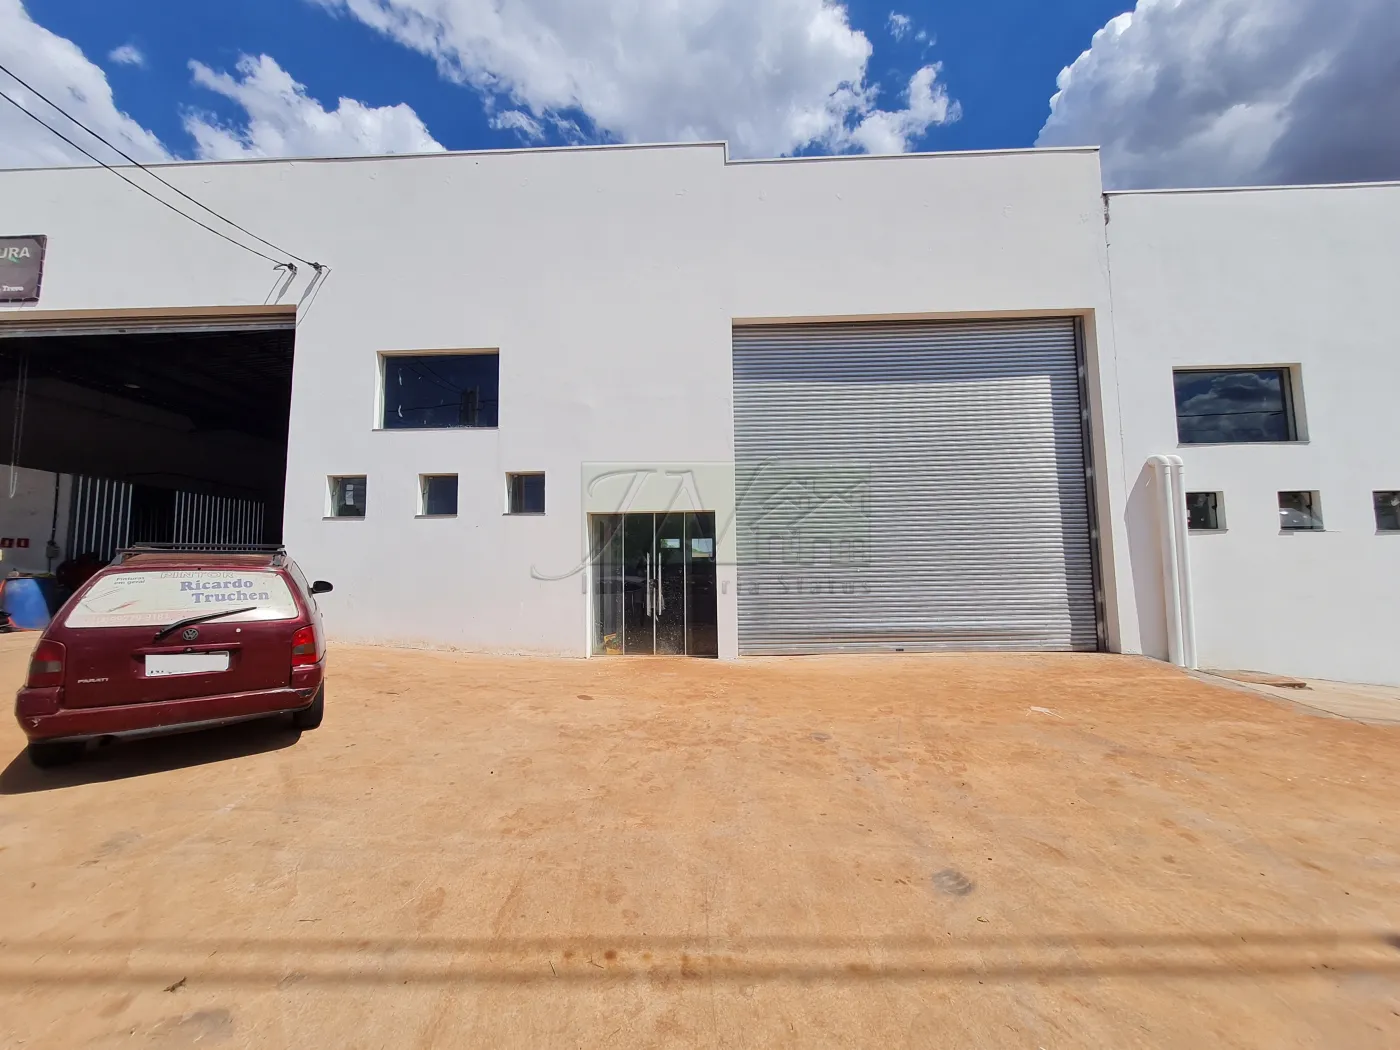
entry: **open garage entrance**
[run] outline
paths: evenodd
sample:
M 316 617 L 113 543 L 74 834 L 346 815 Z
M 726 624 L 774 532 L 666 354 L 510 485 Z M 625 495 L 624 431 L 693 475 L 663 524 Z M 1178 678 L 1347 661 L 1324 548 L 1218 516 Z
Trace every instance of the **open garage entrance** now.
M 76 558 L 106 562 L 124 545 L 151 543 L 280 543 L 296 314 L 285 307 L 248 310 L 182 311 L 168 316 L 136 318 L 78 314 L 0 317 L 0 441 L 6 465 L 0 481 L 0 542 L 10 541 L 0 557 L 0 571 L 49 571 Z

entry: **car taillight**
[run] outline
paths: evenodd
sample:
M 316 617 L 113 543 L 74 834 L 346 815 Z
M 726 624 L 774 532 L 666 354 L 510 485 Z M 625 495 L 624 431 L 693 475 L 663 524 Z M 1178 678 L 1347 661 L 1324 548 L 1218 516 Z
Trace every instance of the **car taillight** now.
M 31 660 L 27 688 L 44 688 L 63 685 L 66 651 L 63 644 L 49 640 L 41 640 L 34 650 Z
M 314 626 L 308 625 L 297 630 L 293 637 L 291 663 L 293 667 L 313 665 L 317 663 L 317 642 Z

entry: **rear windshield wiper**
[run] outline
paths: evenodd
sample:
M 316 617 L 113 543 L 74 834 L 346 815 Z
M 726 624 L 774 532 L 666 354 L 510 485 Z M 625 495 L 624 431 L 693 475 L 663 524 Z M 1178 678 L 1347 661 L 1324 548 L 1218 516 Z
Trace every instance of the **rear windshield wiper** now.
M 161 629 L 152 640 L 158 641 L 184 627 L 245 612 L 257 610 L 257 605 L 238 608 L 199 615 L 179 620 Z

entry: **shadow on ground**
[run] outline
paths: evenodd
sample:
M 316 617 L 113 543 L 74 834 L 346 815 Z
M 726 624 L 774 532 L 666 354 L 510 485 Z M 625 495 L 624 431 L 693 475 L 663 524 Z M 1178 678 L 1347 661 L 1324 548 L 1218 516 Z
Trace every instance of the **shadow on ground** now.
M 200 731 L 127 742 L 117 741 L 107 745 L 91 745 L 83 759 L 71 765 L 45 770 L 34 767 L 23 750 L 17 754 L 0 774 L 0 795 L 18 795 L 64 788 L 77 785 L 121 780 L 280 750 L 296 743 L 301 735 L 286 719 L 282 717 L 252 721 Z

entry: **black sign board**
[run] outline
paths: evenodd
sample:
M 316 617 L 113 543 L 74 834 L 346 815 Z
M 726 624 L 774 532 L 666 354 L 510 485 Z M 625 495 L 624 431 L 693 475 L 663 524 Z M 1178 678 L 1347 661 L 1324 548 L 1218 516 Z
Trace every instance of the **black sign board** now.
M 0 303 L 35 303 L 39 301 L 47 237 L 43 235 L 0 237 Z

